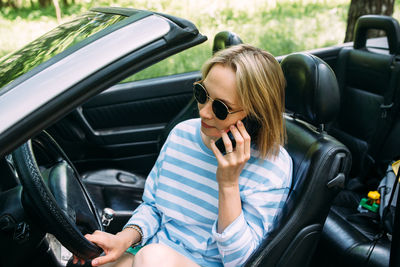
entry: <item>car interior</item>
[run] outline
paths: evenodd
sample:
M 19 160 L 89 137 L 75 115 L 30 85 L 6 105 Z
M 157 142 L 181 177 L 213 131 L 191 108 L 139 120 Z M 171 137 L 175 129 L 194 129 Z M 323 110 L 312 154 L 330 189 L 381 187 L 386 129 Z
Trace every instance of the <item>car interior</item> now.
M 310 264 L 330 266 L 336 263 L 358 266 L 370 261 L 371 266 L 387 266 L 390 252 L 390 241 L 384 237 L 376 241 L 377 229 L 376 224 L 370 229 L 370 222 L 359 225 L 345 218 L 350 214 L 356 213 L 357 204 L 350 209 L 348 203 L 338 204 L 341 193 L 332 206 L 332 202 L 340 190 L 356 194 L 359 200 L 382 176 L 382 166 L 397 155 L 395 137 L 400 128 L 399 122 L 394 116 L 398 111 L 398 94 L 396 94 L 398 73 L 399 29 L 397 21 L 391 18 L 379 16 L 367 16 L 360 19 L 356 28 L 356 37 L 353 47 L 346 45 L 310 54 L 297 54 L 278 58 L 282 65 L 287 80 L 286 103 L 286 124 L 288 136 L 287 149 L 294 162 L 293 185 L 286 210 L 282 215 L 279 226 L 264 242 L 248 262 L 246 266 L 306 266 Z M 144 83 L 136 82 L 132 85 L 120 84 L 95 97 L 48 130 L 68 151 L 99 211 L 109 207 L 115 211 L 114 219 L 107 230 L 114 233 L 120 230 L 134 208 L 140 204 L 145 179 L 170 129 L 181 121 L 198 116 L 196 104 L 191 95 L 191 84 L 200 78 L 200 73 L 196 72 L 162 79 L 153 79 Z M 367 47 L 368 29 L 380 29 L 385 31 L 388 41 L 388 51 Z M 242 42 L 235 33 L 223 32 L 215 36 L 213 51 Z M 167 95 L 146 99 L 146 90 L 161 91 L 163 86 L 173 90 Z M 121 123 L 140 124 L 134 114 L 144 114 L 145 124 L 132 129 Z M 91 137 L 81 128 L 82 124 L 98 133 Z M 76 147 L 83 144 L 86 155 L 76 153 Z M 343 256 L 333 259 L 325 254 L 333 251 Z M 178 93 L 174 94 L 174 88 L 189 88 Z M 145 99 L 133 99 L 136 95 Z M 378 128 L 386 128 L 381 131 L 374 131 Z M 123 104 L 117 101 L 124 98 Z M 151 116 L 145 116 L 151 110 Z
M 307 54 L 295 54 L 287 57 L 281 62 L 288 83 L 286 94 L 287 105 L 293 113 L 286 117 L 286 127 L 288 135 L 287 148 L 294 162 L 293 185 L 285 212 L 280 219 L 283 223 L 267 238 L 259 249 L 248 262 L 248 266 L 270 266 L 280 264 L 284 266 L 309 264 L 311 257 L 310 251 L 314 251 L 333 198 L 344 185 L 346 175 L 350 166 L 350 154 L 346 147 L 325 133 L 323 125 L 331 121 L 338 111 L 339 91 L 334 73 L 326 63 L 314 56 Z M 91 172 L 83 175 L 83 179 L 96 204 L 109 204 L 116 212 L 115 216 L 116 220 L 126 222 L 130 214 L 130 208 L 126 200 L 130 196 L 138 205 L 143 188 L 145 178 L 139 175 L 117 170 L 108 169 Z M 165 129 L 170 129 L 179 122 L 189 118 L 193 118 L 197 107 L 196 103 L 192 98 L 186 107 L 182 109 Z M 219 38 L 224 38 L 229 43 L 231 39 L 236 41 L 241 39 L 228 38 L 234 34 L 224 32 L 216 36 L 214 44 L 221 43 Z M 320 104 L 324 99 L 328 93 L 331 101 L 324 107 Z M 165 139 L 165 132 L 159 138 L 162 143 Z M 113 228 L 112 231 L 117 231 L 122 228 L 120 224 L 117 229 Z M 321 199 L 318 203 L 314 203 L 314 198 Z M 300 104 L 298 99 L 305 99 Z
M 291 110 L 286 116 L 286 124 L 288 139 L 286 147 L 294 162 L 293 183 L 286 208 L 280 219 L 281 223 L 268 237 L 248 262 L 247 266 L 296 265 L 308 265 L 312 258 L 310 251 L 315 250 L 326 217 L 334 197 L 344 185 L 345 179 L 350 167 L 351 157 L 347 148 L 328 135 L 324 129 L 324 125 L 331 122 L 338 112 L 339 90 L 335 76 L 331 68 L 322 60 L 310 54 L 294 54 L 286 57 L 281 63 L 287 82 L 286 96 L 287 108 Z M 100 168 L 82 173 L 81 177 L 100 213 L 105 208 L 112 208 L 115 212 L 113 220 L 106 231 L 114 233 L 118 232 L 129 218 L 133 208 L 140 204 L 145 180 L 143 173 L 114 168 Z M 183 109 L 167 124 L 157 137 L 155 147 L 159 150 L 168 134 L 169 130 L 181 121 L 198 116 L 197 106 L 192 96 Z M 228 46 L 242 42 L 238 36 L 229 32 L 222 32 L 216 35 L 214 42 L 213 52 Z M 47 130 L 53 135 L 59 138 L 60 123 Z M 323 105 L 326 94 L 329 94 L 331 101 Z M 83 117 L 84 113 L 80 110 L 71 115 Z M 91 103 L 87 103 L 84 108 L 91 107 Z M 321 199 L 315 203 L 314 198 Z
M 390 236 L 383 232 L 378 221 L 356 215 L 359 201 L 371 190 L 375 191 L 388 165 L 398 154 L 400 127 L 399 112 L 400 26 L 394 18 L 383 16 L 368 15 L 360 18 L 356 26 L 354 43 L 277 57 L 281 64 L 287 83 L 285 99 L 286 103 L 285 123 L 287 134 L 286 148 L 293 160 L 293 181 L 286 205 L 279 218 L 277 227 L 270 233 L 247 262 L 245 266 L 333 266 L 339 264 L 346 266 L 389 266 L 391 242 Z M 49 161 L 46 157 L 49 147 L 54 159 L 62 158 L 67 164 L 59 164 L 45 171 L 45 176 L 58 175 L 81 177 L 78 183 L 71 186 L 80 193 L 75 197 L 83 204 L 82 214 L 89 214 L 83 224 L 82 232 L 89 232 L 93 229 L 104 229 L 108 232 L 115 233 L 121 230 L 135 208 L 140 204 L 146 176 L 150 171 L 169 132 L 176 124 L 187 119 L 198 117 L 197 105 L 192 93 L 192 84 L 201 78 L 201 73 L 197 71 L 187 73 L 117 84 L 95 96 L 61 119 L 31 141 L 35 148 L 34 153 L 27 143 L 12 155 L 17 161 L 36 160 L 40 169 L 17 169 L 29 173 L 33 183 L 29 186 L 39 190 L 43 186 L 33 178 Z M 223 48 L 243 42 L 239 36 L 231 32 L 226 31 L 216 34 L 210 55 Z M 50 244 L 42 242 L 34 248 L 44 257 L 35 259 L 34 264 L 61 266 L 49 248 Z M 377 29 L 386 33 L 387 48 L 376 47 L 368 42 L 369 29 Z M 74 211 L 64 210 L 59 211 L 50 206 L 38 214 L 60 218 L 62 213 L 76 219 Z M 18 242 L 12 245 L 15 251 L 24 251 L 24 247 L 35 247 L 30 243 Z M 101 223 L 108 208 L 113 209 L 113 216 L 106 226 Z M 0 209 L 5 211 L 9 200 L 3 193 L 0 197 Z M 82 243 L 77 248 L 84 247 L 94 254 L 99 253 L 98 248 Z M 0 229 L 4 231 L 5 222 L 0 221 Z M 57 232 L 57 224 L 48 226 Z M 62 242 L 71 242 L 68 236 L 71 230 Z M 0 266 L 8 266 L 1 258 Z M 47 153 L 40 154 L 45 146 Z M 70 260 L 67 266 L 74 266 Z M 61 186 L 55 183 L 49 186 Z
M 389 266 L 391 242 L 388 236 L 383 231 L 378 219 L 360 215 L 357 209 L 362 197 L 366 197 L 369 190 L 377 190 L 380 179 L 384 176 L 388 163 L 399 157 L 399 140 L 394 136 L 399 136 L 399 78 L 400 28 L 398 22 L 391 17 L 379 16 L 364 16 L 359 19 L 355 31 L 355 39 L 353 47 L 342 48 L 338 54 L 336 74 L 340 89 L 341 99 L 341 106 L 339 115 L 333 123 L 329 125 L 328 132 L 348 147 L 352 155 L 352 165 L 346 189 L 341 192 L 334 203 L 325 224 L 318 253 L 319 264 L 326 266 L 333 266 L 338 264 L 342 266 Z M 389 50 L 384 54 L 380 51 L 367 48 L 368 29 L 377 29 L 382 30 L 386 33 Z M 336 258 L 329 257 L 333 253 Z

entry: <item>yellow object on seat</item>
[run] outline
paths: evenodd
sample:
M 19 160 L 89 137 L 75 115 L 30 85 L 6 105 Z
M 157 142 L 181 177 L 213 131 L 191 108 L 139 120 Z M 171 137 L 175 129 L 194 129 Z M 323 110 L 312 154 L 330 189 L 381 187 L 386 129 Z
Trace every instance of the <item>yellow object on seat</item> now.
M 380 193 L 377 191 L 370 191 L 368 194 L 368 198 L 376 201 L 377 200 L 380 198 Z

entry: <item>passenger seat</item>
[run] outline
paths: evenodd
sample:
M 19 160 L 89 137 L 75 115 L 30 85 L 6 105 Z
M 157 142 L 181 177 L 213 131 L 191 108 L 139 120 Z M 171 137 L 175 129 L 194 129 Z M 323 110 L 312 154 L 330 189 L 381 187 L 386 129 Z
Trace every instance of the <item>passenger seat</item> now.
M 400 122 L 398 117 L 399 99 L 400 65 L 399 61 L 400 49 L 400 26 L 395 19 L 385 16 L 368 15 L 360 18 L 356 25 L 354 47 L 346 47 L 341 50 L 338 57 L 336 73 L 341 92 L 341 104 L 339 116 L 335 122 L 328 127 L 328 132 L 334 136 L 348 147 L 352 153 L 353 163 L 350 175 L 352 177 L 346 187 L 336 199 L 325 224 L 316 257 L 315 266 L 389 266 L 390 242 L 386 236 L 380 236 L 381 231 L 378 224 L 374 223 L 372 219 L 358 215 L 357 207 L 362 197 L 366 197 L 369 190 L 376 190 L 380 179 L 389 162 L 399 153 L 400 144 L 396 137 L 400 136 Z M 385 51 L 367 46 L 367 33 L 369 29 L 378 29 L 386 32 L 389 51 Z
M 354 47 L 346 47 L 341 50 L 338 57 L 336 74 L 341 94 L 341 102 L 340 113 L 334 124 L 330 125 L 328 132 L 349 147 L 353 157 L 353 165 L 350 173 L 352 177 L 357 177 L 362 181 L 367 175 L 370 168 L 380 160 L 379 155 L 383 142 L 387 136 L 393 122 L 393 118 L 399 106 L 394 99 L 399 88 L 400 74 L 400 28 L 398 22 L 394 18 L 386 16 L 368 15 L 360 18 L 356 24 Z M 367 48 L 367 35 L 369 29 L 380 29 L 386 32 L 389 47 L 389 51 Z

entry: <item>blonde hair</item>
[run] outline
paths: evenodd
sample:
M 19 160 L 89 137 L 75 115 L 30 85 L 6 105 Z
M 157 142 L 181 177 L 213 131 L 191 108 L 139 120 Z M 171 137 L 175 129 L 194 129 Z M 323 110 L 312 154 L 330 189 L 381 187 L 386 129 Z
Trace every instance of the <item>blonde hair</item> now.
M 221 64 L 232 69 L 236 74 L 236 82 L 238 94 L 243 109 L 247 115 L 253 117 L 260 123 L 261 127 L 258 133 L 256 146 L 262 156 L 277 156 L 280 150 L 279 146 L 284 144 L 286 136 L 283 117 L 284 107 L 284 99 L 285 79 L 281 67 L 274 57 L 269 53 L 258 48 L 245 44 L 241 44 L 219 51 L 210 59 L 204 63 L 202 70 L 202 76 L 204 80 L 211 68 L 216 64 Z

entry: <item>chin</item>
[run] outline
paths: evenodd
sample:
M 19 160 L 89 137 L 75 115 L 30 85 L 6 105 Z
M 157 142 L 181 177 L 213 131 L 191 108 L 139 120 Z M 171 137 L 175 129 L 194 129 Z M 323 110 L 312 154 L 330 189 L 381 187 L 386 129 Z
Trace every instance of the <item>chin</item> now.
M 201 132 L 208 137 L 212 139 L 216 140 L 221 137 L 220 131 L 215 128 L 209 128 L 201 127 Z

